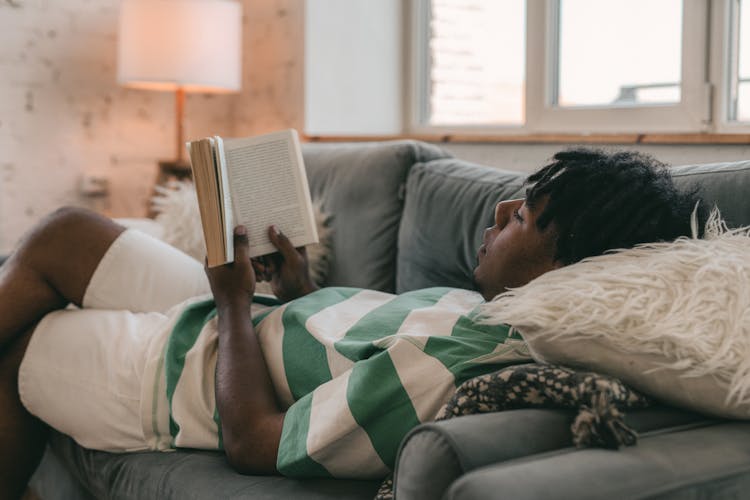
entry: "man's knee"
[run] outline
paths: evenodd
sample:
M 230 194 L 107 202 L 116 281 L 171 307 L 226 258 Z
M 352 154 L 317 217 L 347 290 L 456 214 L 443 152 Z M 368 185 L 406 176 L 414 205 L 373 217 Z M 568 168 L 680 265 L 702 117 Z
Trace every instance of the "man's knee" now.
M 42 258 L 47 258 L 63 256 L 70 258 L 75 256 L 78 250 L 83 250 L 85 246 L 92 244 L 97 245 L 103 244 L 108 245 L 124 228 L 108 218 L 84 208 L 67 206 L 59 208 L 43 218 L 30 234 L 27 243 L 31 252 Z
M 26 236 L 13 256 L 14 264 L 23 267 L 33 274 L 41 277 L 65 297 L 75 302 L 86 285 L 91 274 L 110 245 L 125 228 L 108 218 L 86 209 L 75 207 L 65 207 L 56 210 L 42 219 L 36 227 Z
M 65 206 L 57 209 L 49 214 L 40 221 L 39 227 L 50 236 L 54 236 L 59 235 L 64 237 L 68 235 L 80 232 L 93 225 L 116 225 L 112 220 L 105 217 L 85 208 L 69 206 Z

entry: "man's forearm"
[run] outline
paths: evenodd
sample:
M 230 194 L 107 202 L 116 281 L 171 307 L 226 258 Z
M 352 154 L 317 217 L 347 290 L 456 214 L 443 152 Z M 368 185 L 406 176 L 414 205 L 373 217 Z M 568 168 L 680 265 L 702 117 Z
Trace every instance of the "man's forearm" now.
M 272 473 L 276 471 L 276 461 L 284 415 L 279 409 L 269 374 L 251 321 L 250 306 L 247 295 L 217 302 L 219 339 L 216 378 L 216 400 L 221 422 L 225 450 L 231 464 L 242 473 Z

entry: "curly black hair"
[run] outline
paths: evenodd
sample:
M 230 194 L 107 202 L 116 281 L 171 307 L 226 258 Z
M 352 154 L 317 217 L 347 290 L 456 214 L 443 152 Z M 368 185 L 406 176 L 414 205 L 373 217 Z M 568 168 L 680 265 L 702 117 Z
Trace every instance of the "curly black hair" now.
M 527 178 L 526 202 L 532 207 L 543 198 L 547 198 L 546 205 L 535 221 L 541 231 L 553 222 L 557 232 L 556 260 L 568 265 L 590 256 L 600 255 L 609 250 L 629 248 L 640 243 L 675 240 L 678 236 L 691 236 L 691 215 L 697 204 L 699 232 L 703 232 L 708 210 L 697 194 L 697 188 L 684 192 L 677 189 L 666 165 L 645 154 L 634 152 L 608 152 L 587 148 L 578 148 L 559 152 L 553 156 L 552 162 Z

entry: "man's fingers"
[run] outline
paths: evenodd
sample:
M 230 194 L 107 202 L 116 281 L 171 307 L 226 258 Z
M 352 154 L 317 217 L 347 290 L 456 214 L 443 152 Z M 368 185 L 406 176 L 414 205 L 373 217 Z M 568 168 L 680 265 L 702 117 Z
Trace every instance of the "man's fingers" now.
M 269 237 L 273 245 L 277 248 L 286 261 L 291 258 L 296 254 L 296 249 L 292 245 L 288 238 L 279 230 L 277 226 L 274 225 L 269 227 Z
M 234 257 L 235 263 L 242 262 L 249 262 L 249 245 L 247 231 L 244 226 L 237 226 L 234 230 Z
M 267 256 L 263 256 L 258 258 L 251 258 L 250 260 L 253 268 L 255 272 L 257 278 L 261 281 L 271 281 L 274 266 L 268 262 Z
M 262 281 L 269 281 L 265 278 L 267 274 L 265 266 L 261 263 L 251 258 L 251 263 L 255 273 L 258 278 Z

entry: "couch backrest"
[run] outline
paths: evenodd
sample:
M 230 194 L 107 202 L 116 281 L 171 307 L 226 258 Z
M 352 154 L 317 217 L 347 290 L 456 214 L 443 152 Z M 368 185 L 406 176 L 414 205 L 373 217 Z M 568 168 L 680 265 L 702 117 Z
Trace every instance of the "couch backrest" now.
M 303 152 L 312 198 L 320 203 L 324 213 L 331 214 L 332 244 L 330 251 L 330 265 L 326 281 L 328 285 L 353 286 L 392 292 L 395 288 L 397 235 L 404 202 L 403 192 L 408 171 L 415 164 L 450 155 L 435 146 L 413 141 L 391 141 L 387 142 L 335 144 L 303 144 Z
M 697 185 L 703 198 L 711 207 L 718 206 L 729 227 L 736 227 L 750 225 L 750 161 L 741 161 L 696 165 L 687 165 L 672 168 L 677 186 L 685 190 Z
M 396 289 L 398 293 L 431 286 L 449 286 L 473 288 L 472 273 L 484 228 L 492 224 L 494 206 L 498 201 L 524 196 L 522 184 L 527 174 L 500 170 L 455 159 L 439 159 L 412 167 L 406 182 L 406 197 L 398 240 Z M 673 172 L 678 187 L 685 189 L 697 184 L 703 197 L 711 206 L 717 204 L 731 227 L 750 224 L 750 161 L 739 162 L 675 167 Z

